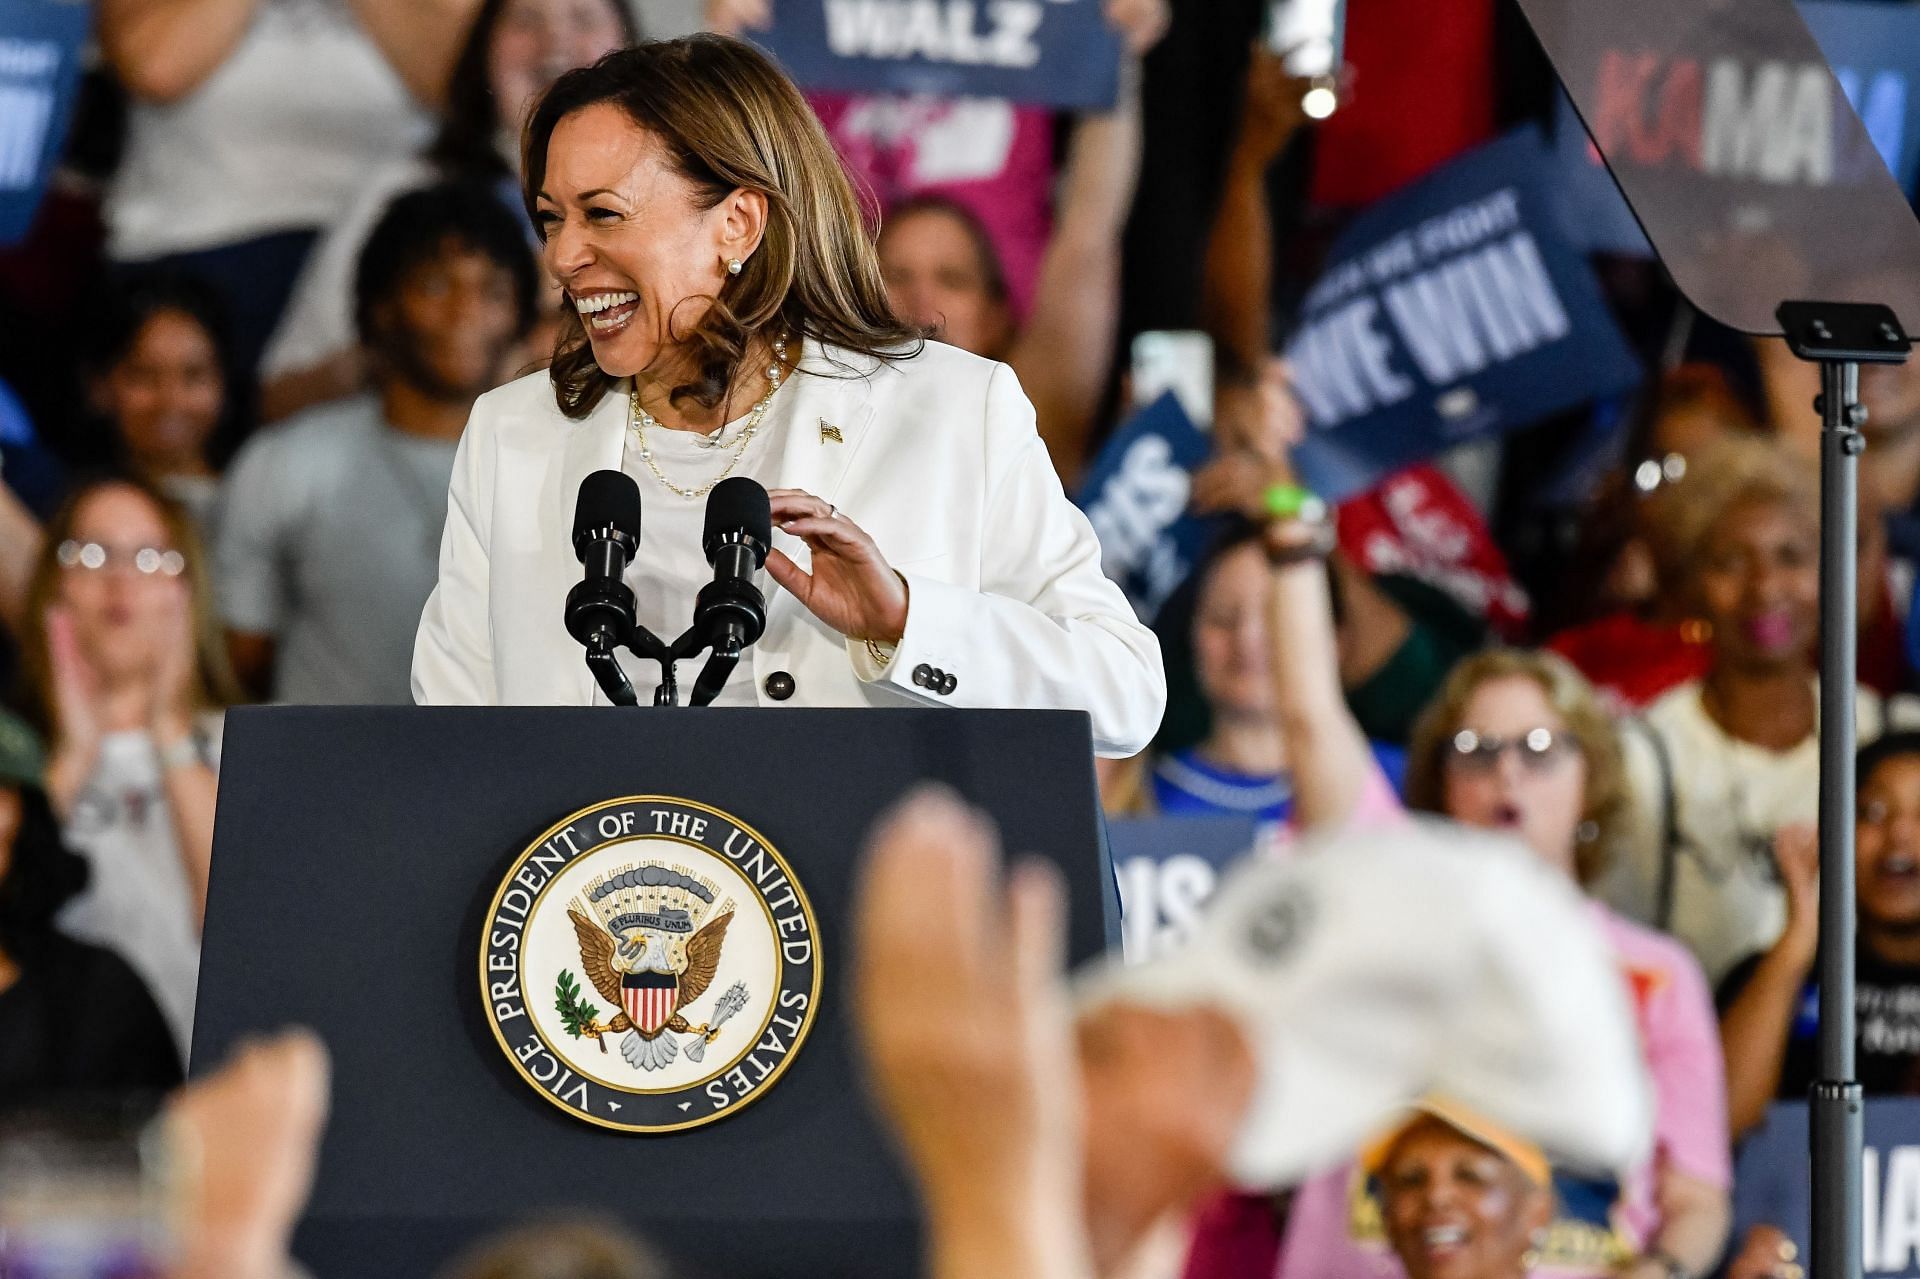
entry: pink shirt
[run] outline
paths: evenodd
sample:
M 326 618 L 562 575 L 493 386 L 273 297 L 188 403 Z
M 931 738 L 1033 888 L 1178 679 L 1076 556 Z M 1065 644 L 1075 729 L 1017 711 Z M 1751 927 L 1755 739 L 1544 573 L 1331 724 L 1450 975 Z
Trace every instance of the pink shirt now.
M 1535 1276 L 1610 1276 L 1623 1260 L 1641 1251 L 1657 1230 L 1656 1169 L 1669 1166 L 1722 1188 L 1732 1183 L 1723 1062 L 1712 1001 L 1696 960 L 1669 936 L 1638 926 L 1593 901 L 1588 906 L 1613 946 L 1630 989 L 1656 1097 L 1655 1150 L 1651 1161 L 1629 1177 L 1609 1228 L 1590 1223 L 1557 1220 Z M 1308 1181 L 1296 1191 L 1283 1240 L 1273 1236 L 1272 1215 L 1259 1199 L 1236 1195 L 1217 1202 L 1200 1216 L 1185 1279 L 1399 1279 L 1404 1273 L 1383 1238 L 1378 1207 L 1351 1163 Z
M 1051 230 L 1054 169 L 1052 117 L 1046 110 L 993 99 L 813 93 L 807 96 L 859 189 L 876 200 L 883 215 L 915 195 L 937 195 L 959 202 L 982 222 L 1000 258 L 1017 318 L 1029 312 L 1039 264 Z

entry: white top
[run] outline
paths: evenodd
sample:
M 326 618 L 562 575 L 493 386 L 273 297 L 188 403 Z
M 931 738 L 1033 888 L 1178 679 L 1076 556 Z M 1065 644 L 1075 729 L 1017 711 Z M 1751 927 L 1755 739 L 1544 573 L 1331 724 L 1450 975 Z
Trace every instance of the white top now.
M 1678 686 L 1651 704 L 1640 722 L 1624 724 L 1621 734 L 1630 800 L 1611 867 L 1595 891 L 1623 914 L 1672 933 L 1696 955 L 1710 983 L 1717 984 L 1736 963 L 1773 945 L 1785 923 L 1785 898 L 1778 884 L 1772 852 L 1773 835 L 1780 826 L 1818 821 L 1818 737 L 1811 735 L 1786 751 L 1774 751 L 1730 737 L 1712 720 L 1703 706 L 1700 680 Z M 1917 712 L 1910 698 L 1885 703 L 1870 689 L 1856 691 L 1855 716 L 1858 743 L 1871 742 L 1888 726 L 1911 725 Z M 1668 850 L 1662 767 L 1648 732 L 1660 735 L 1671 779 L 1676 837 Z M 1660 919 L 1659 897 L 1663 861 L 1672 857 L 1671 919 Z
M 117 261 L 135 261 L 229 244 L 283 231 L 323 226 L 341 214 L 372 168 L 423 146 L 432 126 L 388 62 L 354 19 L 344 0 L 262 0 L 249 28 L 229 57 L 191 93 L 174 103 L 131 102 L 125 155 L 107 200 L 108 252 Z
M 145 982 L 173 1032 L 183 1062 L 189 1053 L 200 955 L 200 940 L 189 879 L 179 850 L 155 745 L 147 733 L 135 730 L 109 734 L 102 740 L 98 763 L 77 798 L 63 832 L 67 844 L 91 863 L 90 886 L 62 911 L 58 925 L 73 936 L 115 950 Z M 218 768 L 223 720 L 217 713 L 200 716 L 195 737 L 208 764 Z
M 702 546 L 707 498 L 690 499 L 669 491 L 642 456 L 629 429 L 621 469 L 636 481 L 642 499 L 642 543 L 623 580 L 635 592 L 637 620 L 664 643 L 670 643 L 692 623 L 696 594 L 714 577 Z M 710 435 L 662 428 L 647 431 L 647 441 L 655 463 L 679 488 L 697 491 L 721 475 L 732 458 L 747 419 L 746 414 Z M 776 394 L 767 414 L 729 475 L 750 477 L 768 488 L 776 487 L 770 477 L 789 415 L 782 410 L 783 393 Z M 642 705 L 649 704 L 660 673 L 659 664 L 621 649 L 620 660 Z M 712 706 L 757 706 L 750 662 L 742 661 L 735 669 Z M 709 654 L 703 653 L 676 666 L 680 702 L 687 705 L 694 683 Z M 765 598 L 777 589 L 763 568 L 754 580 Z
M 371 231 L 395 197 L 431 185 L 437 177 L 435 166 L 419 155 L 393 159 L 364 178 L 346 211 L 325 230 L 304 262 L 286 309 L 264 352 L 260 374 L 269 377 L 310 367 L 359 344 L 354 317 L 354 283 L 359 256 Z
M 1157 641 L 1100 569 L 1100 548 L 1086 517 L 1066 497 L 1035 426 L 1034 412 L 1010 368 L 932 341 L 910 358 L 885 361 L 809 341 L 774 405 L 787 424 L 757 472 L 767 487 L 800 488 L 837 507 L 867 533 L 909 586 L 906 630 L 890 662 L 877 667 L 862 644 L 838 635 L 784 590 L 768 590 L 767 629 L 733 678 L 748 674 L 760 706 L 829 707 L 939 706 L 1077 710 L 1088 713 L 1096 751 L 1131 756 L 1151 739 L 1165 706 L 1166 686 Z M 455 463 L 436 586 L 421 619 L 413 663 L 414 699 L 428 705 L 594 705 L 604 701 L 564 623 L 564 597 L 582 573 L 571 544 L 571 517 L 580 484 L 593 470 L 622 468 L 627 440 L 625 395 L 610 394 L 578 422 L 559 413 L 549 376 L 542 371 L 490 392 L 476 402 Z M 775 529 L 774 546 L 809 568 L 805 543 Z M 657 539 L 643 522 L 643 548 Z

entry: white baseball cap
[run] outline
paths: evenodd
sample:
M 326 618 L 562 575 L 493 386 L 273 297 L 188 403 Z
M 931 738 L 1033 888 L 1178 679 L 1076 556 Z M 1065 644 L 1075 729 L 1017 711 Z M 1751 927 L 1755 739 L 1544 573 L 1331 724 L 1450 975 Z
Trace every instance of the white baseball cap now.
M 1225 878 L 1191 942 L 1169 955 L 1135 966 L 1104 960 L 1079 981 L 1082 1008 L 1117 1002 L 1163 1009 L 1212 1004 L 1236 1018 L 1247 1034 L 1259 1067 L 1254 1096 L 1230 1155 L 1230 1171 L 1245 1188 L 1292 1185 L 1353 1155 L 1423 1096 L 1442 1094 L 1537 1143 L 1559 1166 L 1620 1176 L 1640 1162 L 1650 1147 L 1653 1110 L 1650 1085 L 1619 965 L 1577 887 L 1508 837 L 1434 821 L 1413 821 L 1390 830 L 1308 837 L 1288 858 L 1252 858 Z

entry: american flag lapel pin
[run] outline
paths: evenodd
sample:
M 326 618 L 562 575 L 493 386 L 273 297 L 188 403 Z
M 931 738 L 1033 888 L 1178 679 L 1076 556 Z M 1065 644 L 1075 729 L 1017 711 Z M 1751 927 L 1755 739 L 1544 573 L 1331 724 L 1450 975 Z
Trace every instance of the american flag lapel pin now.
M 819 425 L 820 439 L 821 443 L 843 443 L 843 438 L 840 428 L 820 418 Z

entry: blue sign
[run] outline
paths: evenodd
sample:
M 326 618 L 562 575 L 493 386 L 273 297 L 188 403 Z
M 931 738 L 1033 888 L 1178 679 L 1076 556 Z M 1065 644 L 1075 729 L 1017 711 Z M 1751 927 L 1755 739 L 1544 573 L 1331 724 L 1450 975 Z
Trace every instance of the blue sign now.
M 1174 949 L 1194 935 L 1203 907 L 1213 894 L 1223 870 L 1255 849 L 1260 824 L 1247 817 L 1145 817 L 1114 819 L 1109 822 L 1109 840 L 1121 898 L 1123 954 L 1136 961 Z
M 1868 1275 L 1920 1276 L 1920 1098 L 1870 1098 L 1865 1106 L 1862 1178 L 1863 1221 L 1862 1240 L 1863 1271 Z M 1764 1124 L 1743 1142 L 1736 1160 L 1734 1186 L 1734 1229 L 1729 1247 L 1734 1252 L 1754 1225 L 1776 1226 L 1798 1245 L 1802 1258 L 1810 1254 L 1811 1180 L 1807 1104 L 1802 1102 L 1775 1103 Z
M 1184 581 L 1206 549 L 1217 521 L 1193 516 L 1189 511 L 1191 476 L 1208 458 L 1213 448 L 1209 436 L 1194 425 L 1170 391 L 1122 425 L 1097 456 L 1083 484 L 1079 500 L 1101 544 L 1103 571 L 1121 586 L 1143 620 L 1151 621 L 1170 594 Z
M 17 242 L 29 229 L 61 150 L 79 81 L 81 53 L 90 31 L 91 5 L 77 0 L 11 0 L 0 8 L 0 246 Z
M 1642 370 L 1606 307 L 1591 269 L 1563 233 L 1548 190 L 1549 152 L 1537 131 L 1527 128 L 1485 145 L 1361 214 L 1335 242 L 1323 274 L 1309 293 L 1287 353 L 1311 430 L 1293 456 L 1304 482 L 1331 501 L 1371 487 L 1387 474 L 1465 442 L 1521 427 L 1638 384 Z
M 1121 39 L 1105 21 L 1100 0 L 774 0 L 774 25 L 753 37 L 775 55 L 798 84 L 808 89 L 989 97 L 1073 110 L 1105 110 L 1118 100 Z
M 1797 6 L 1880 156 L 1902 189 L 1912 196 L 1920 170 L 1920 58 L 1920 10 L 1906 4 L 1848 2 L 1844 0 L 1807 0 Z

